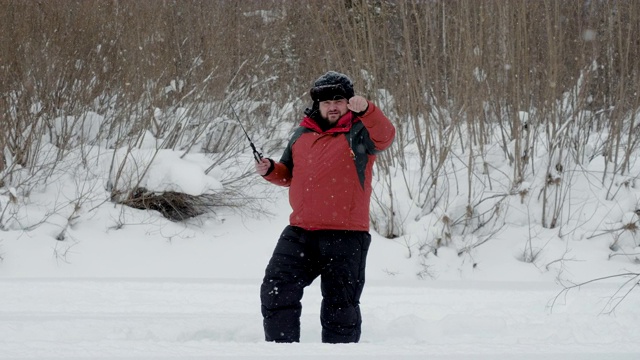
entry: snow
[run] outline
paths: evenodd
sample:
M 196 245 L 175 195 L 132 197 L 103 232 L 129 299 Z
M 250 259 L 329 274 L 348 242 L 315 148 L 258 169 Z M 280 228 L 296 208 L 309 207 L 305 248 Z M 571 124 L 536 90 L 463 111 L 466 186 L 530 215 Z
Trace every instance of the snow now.
M 263 343 L 261 332 L 256 282 L 251 280 L 199 279 L 115 279 L 111 278 L 73 279 L 54 279 L 4 280 L 2 286 L 9 298 L 3 296 L 0 335 L 4 358 L 170 358 L 261 359 L 265 358 L 410 359 L 434 358 L 439 359 L 605 359 L 632 359 L 638 350 L 637 312 L 624 311 L 616 317 L 598 315 L 593 308 L 610 288 L 592 289 L 568 296 L 557 312 L 550 314 L 544 310 L 557 289 L 543 284 L 533 285 L 493 282 L 484 284 L 458 283 L 391 283 L 373 280 L 369 285 L 363 308 L 365 323 L 363 341 L 357 345 L 326 345 L 319 342 L 319 289 L 311 286 L 305 297 L 301 344 L 288 345 Z
M 628 272 L 639 273 L 636 255 L 611 257 L 611 233 L 599 234 L 606 227 L 613 229 L 637 221 L 635 210 L 639 193 L 632 187 L 615 201 L 604 201 L 605 191 L 583 177 L 573 179 L 571 197 L 581 220 L 567 227 L 565 238 L 558 237 L 558 229 L 546 229 L 531 223 L 531 213 L 539 213 L 534 200 L 511 202 L 505 226 L 490 237 L 466 235 L 464 243 L 475 247 L 461 255 L 453 243 L 428 253 L 418 249 L 419 240 L 441 234 L 434 216 L 406 225 L 411 234 L 391 240 L 374 233 L 367 266 L 367 284 L 362 298 L 363 334 L 360 344 L 330 345 L 320 343 L 319 311 L 321 298 L 318 281 L 308 288 L 303 299 L 302 336 L 300 344 L 264 343 L 258 294 L 263 272 L 281 230 L 288 223 L 289 208 L 286 190 L 265 185 L 265 198 L 272 215 L 249 216 L 224 209 L 183 222 L 170 222 L 156 212 L 137 210 L 106 202 L 105 184 L 111 179 L 108 163 L 115 153 L 103 149 L 88 173 L 56 177 L 20 202 L 11 202 L 8 192 L 0 196 L 6 227 L 0 235 L 0 359 L 329 359 L 535 359 L 639 359 L 640 351 L 640 298 L 633 287 L 638 278 L 616 277 L 564 291 L 565 285 Z M 116 149 L 115 157 L 136 159 L 123 168 L 127 175 L 139 170 L 139 159 L 156 157 L 142 184 L 152 191 L 182 191 L 195 195 L 221 189 L 221 168 L 205 173 L 211 163 L 202 155 L 144 148 L 128 153 Z M 634 249 L 636 234 L 628 231 L 615 240 L 622 249 Z M 72 217 L 79 189 L 87 192 L 81 211 Z M 440 217 L 465 206 L 452 200 L 450 208 L 433 211 Z M 413 212 L 408 199 L 400 199 L 402 211 Z M 80 169 L 78 160 L 64 167 Z M 240 161 L 249 166 L 250 154 Z M 54 215 L 46 209 L 58 209 Z

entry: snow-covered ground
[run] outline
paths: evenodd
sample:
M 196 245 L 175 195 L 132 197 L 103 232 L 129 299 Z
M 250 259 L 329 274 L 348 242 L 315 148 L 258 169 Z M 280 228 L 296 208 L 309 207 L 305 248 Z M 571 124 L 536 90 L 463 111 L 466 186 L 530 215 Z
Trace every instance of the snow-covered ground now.
M 275 344 L 263 342 L 258 293 L 263 270 L 280 231 L 287 221 L 286 192 L 274 193 L 274 208 L 283 209 L 274 216 L 255 219 L 221 215 L 216 219 L 202 219 L 179 225 L 135 210 L 125 210 L 147 218 L 147 222 L 110 230 L 113 205 L 108 205 L 96 215 L 81 222 L 70 231 L 70 239 L 60 242 L 43 232 L 10 237 L 3 235 L 0 286 L 0 358 L 31 359 L 63 358 L 68 359 L 151 359 L 164 358 L 187 359 L 203 358 L 220 359 L 504 359 L 639 359 L 640 352 L 640 297 L 632 293 L 610 314 L 603 313 L 620 285 L 616 282 L 594 284 L 559 295 L 562 287 L 530 264 L 504 262 L 504 278 L 496 275 L 480 280 L 450 280 L 418 279 L 415 275 L 417 259 L 407 258 L 407 248 L 402 243 L 375 236 L 369 257 L 368 282 L 362 299 L 363 335 L 361 344 L 329 345 L 321 344 L 319 319 L 320 297 L 318 283 L 309 287 L 303 300 L 302 338 L 300 344 Z
M 263 343 L 256 280 L 200 279 L 130 279 L 94 278 L 90 279 L 59 279 L 5 280 L 0 282 L 3 289 L 0 334 L 1 358 L 133 358 L 290 359 L 305 358 L 371 359 L 637 359 L 640 352 L 640 332 L 638 328 L 637 300 L 614 316 L 598 315 L 598 306 L 614 290 L 610 287 L 598 287 L 570 295 L 549 314 L 547 306 L 558 290 L 545 284 L 489 283 L 392 283 L 384 281 L 370 281 L 363 304 L 364 323 L 362 343 L 355 345 L 326 345 L 319 342 L 319 292 L 317 287 L 310 288 L 306 295 L 301 344 L 288 345 Z
M 577 175 L 568 202 L 573 206 L 568 226 L 560 230 L 542 228 L 532 214 L 540 214 L 539 204 L 531 197 L 524 203 L 517 194 L 507 210 L 501 230 L 484 239 L 471 239 L 473 250 L 459 254 L 456 242 L 432 252 L 420 252 L 420 246 L 431 237 L 434 228 L 414 226 L 414 233 L 390 241 L 374 233 L 367 266 L 367 284 L 362 298 L 363 332 L 360 344 L 328 345 L 320 343 L 320 295 L 318 282 L 309 287 L 303 300 L 302 338 L 299 344 L 264 343 L 258 294 L 263 272 L 281 230 L 287 224 L 289 211 L 286 188 L 265 193 L 272 215 L 244 216 L 224 210 L 180 223 L 169 222 L 156 212 L 135 210 L 106 201 L 107 168 L 112 157 L 108 152 L 87 168 L 74 160 L 57 168 L 69 170 L 23 197 L 10 188 L 0 192 L 3 227 L 0 237 L 0 359 L 161 359 L 449 359 L 534 359 L 640 359 L 640 296 L 635 288 L 639 269 L 635 229 L 639 193 L 634 186 L 621 187 L 617 199 L 604 201 L 602 187 Z M 183 159 L 168 151 L 161 151 L 144 185 L 161 190 L 180 190 L 192 194 L 221 187 L 215 176 L 203 175 L 207 158 L 197 155 Z M 618 276 L 564 291 L 566 285 L 629 272 L 631 277 Z M 525 251 L 536 256 L 528 261 L 522 257 Z

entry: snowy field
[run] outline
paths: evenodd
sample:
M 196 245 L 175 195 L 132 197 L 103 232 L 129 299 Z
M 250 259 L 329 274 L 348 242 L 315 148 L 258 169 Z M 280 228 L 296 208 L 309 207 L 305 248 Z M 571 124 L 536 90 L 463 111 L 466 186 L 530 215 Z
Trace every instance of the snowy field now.
M 263 270 L 279 232 L 286 223 L 288 210 L 282 198 L 273 206 L 284 210 L 275 216 L 261 219 L 245 219 L 235 216 L 195 221 L 186 225 L 170 223 L 156 216 L 145 225 L 127 225 L 117 231 L 109 229 L 111 205 L 81 223 L 70 232 L 73 240 L 58 242 L 43 232 L 3 239 L 0 287 L 0 358 L 5 359 L 323 359 L 603 359 L 640 359 L 640 298 L 633 292 L 610 314 L 605 313 L 619 286 L 619 282 L 597 283 L 559 295 L 562 288 L 548 274 L 516 261 L 502 263 L 503 276 L 496 270 L 483 277 L 466 280 L 452 272 L 446 280 L 418 279 L 415 275 L 415 259 L 408 258 L 406 245 L 375 236 L 369 259 L 368 281 L 362 301 L 363 335 L 361 344 L 329 345 L 320 343 L 319 307 L 320 297 L 318 283 L 309 287 L 303 300 L 302 338 L 300 344 L 273 344 L 263 342 L 258 293 Z
M 545 307 L 558 289 L 543 284 L 483 283 L 392 284 L 376 281 L 370 283 L 363 303 L 364 325 L 362 343 L 355 345 L 327 345 L 319 343 L 319 290 L 314 287 L 307 291 L 301 344 L 286 345 L 262 343 L 256 280 L 234 281 L 219 279 L 65 279 L 5 280 L 1 282 L 3 290 L 0 335 L 3 358 L 55 358 L 90 359 L 94 358 L 259 359 L 299 358 L 338 359 L 637 359 L 640 352 L 637 301 L 632 301 L 637 309 L 621 311 L 615 316 L 598 316 L 598 305 L 613 290 L 604 286 L 570 295 L 551 315 Z

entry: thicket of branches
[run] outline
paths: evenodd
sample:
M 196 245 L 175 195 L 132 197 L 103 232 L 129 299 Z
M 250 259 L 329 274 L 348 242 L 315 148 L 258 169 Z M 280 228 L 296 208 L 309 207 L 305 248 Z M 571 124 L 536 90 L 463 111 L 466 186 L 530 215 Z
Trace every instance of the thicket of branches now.
M 483 1 L 297 0 L 198 1 L 176 0 L 152 1 L 93 1 L 75 0 L 41 1 L 0 0 L 0 117 L 0 186 L 18 187 L 25 177 L 15 175 L 18 170 L 47 177 L 70 149 L 89 144 L 103 144 L 112 148 L 135 148 L 147 131 L 163 141 L 158 147 L 186 152 L 197 144 L 223 162 L 242 150 L 240 131 L 224 119 L 233 103 L 259 142 L 275 151 L 282 142 L 269 136 L 282 125 L 293 127 L 309 100 L 307 92 L 312 80 L 329 69 L 347 73 L 355 80 L 356 90 L 380 104 L 395 122 L 399 133 L 392 149 L 381 156 L 378 169 L 380 187 L 375 198 L 380 216 L 373 216 L 375 228 L 388 237 L 401 235 L 408 216 L 395 210 L 394 193 L 403 187 L 419 210 L 416 219 L 441 207 L 456 193 L 468 197 L 462 215 L 450 214 L 442 221 L 447 227 L 457 224 L 472 230 L 481 228 L 492 218 L 505 196 L 526 196 L 532 189 L 521 184 L 532 176 L 544 179 L 535 194 L 544 204 L 540 220 L 544 227 L 560 227 L 570 181 L 563 169 L 597 156 L 605 157 L 606 170 L 600 181 L 611 184 L 611 197 L 615 197 L 614 178 L 633 182 L 631 157 L 638 146 L 637 112 L 640 107 L 640 42 L 640 3 L 633 1 L 492 0 Z M 491 188 L 491 162 L 486 159 L 489 144 L 498 144 L 511 170 L 503 196 L 492 195 L 492 206 L 481 210 L 490 197 L 474 186 L 480 182 Z M 446 185 L 443 181 L 458 163 L 465 169 L 459 183 Z M 55 144 L 54 155 L 48 162 L 37 158 L 47 141 Z M 604 133 L 599 149 L 586 149 L 590 138 Z M 83 132 L 96 117 L 85 114 L 96 114 L 101 120 L 88 138 Z M 542 167 L 533 160 L 541 146 L 547 160 Z M 407 163 L 409 153 L 419 160 L 417 164 Z M 112 184 L 111 192 L 116 195 L 123 190 Z

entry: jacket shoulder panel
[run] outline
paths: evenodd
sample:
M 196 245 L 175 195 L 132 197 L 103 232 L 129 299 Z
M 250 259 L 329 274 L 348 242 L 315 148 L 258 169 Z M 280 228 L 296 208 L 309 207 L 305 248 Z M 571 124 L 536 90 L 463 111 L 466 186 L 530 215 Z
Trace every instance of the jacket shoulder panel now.
M 300 126 L 295 130 L 290 139 L 285 150 L 282 155 L 280 160 L 281 164 L 282 162 L 292 173 L 294 164 L 293 163 L 292 149 L 293 145 L 300 137 L 304 133 L 314 131 L 308 128 Z

